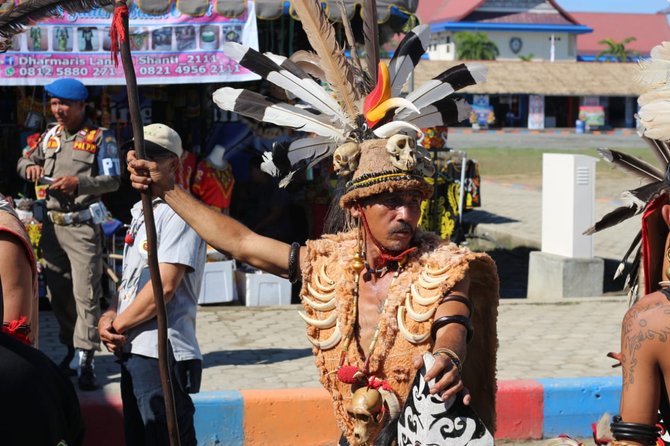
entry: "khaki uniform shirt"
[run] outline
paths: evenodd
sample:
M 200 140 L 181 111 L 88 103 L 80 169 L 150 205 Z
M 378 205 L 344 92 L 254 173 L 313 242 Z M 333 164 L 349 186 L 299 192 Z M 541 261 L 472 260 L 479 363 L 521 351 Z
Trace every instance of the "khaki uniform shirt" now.
M 37 165 L 44 167 L 44 175 L 55 179 L 64 176 L 76 176 L 79 180 L 79 186 L 74 196 L 50 191 L 47 200 L 47 209 L 65 212 L 85 209 L 94 202 L 99 201 L 101 194 L 117 190 L 120 184 L 118 149 L 114 136 L 88 121 L 76 132 L 72 134 L 59 125 L 42 134 L 38 143 L 33 147 L 18 161 L 17 170 L 20 176 L 26 180 L 26 167 Z

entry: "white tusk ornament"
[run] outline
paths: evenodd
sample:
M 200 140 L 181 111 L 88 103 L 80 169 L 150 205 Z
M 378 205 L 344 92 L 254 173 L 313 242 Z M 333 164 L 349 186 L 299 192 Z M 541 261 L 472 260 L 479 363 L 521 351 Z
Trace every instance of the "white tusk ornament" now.
M 308 335 L 307 337 L 310 342 L 316 347 L 322 350 L 328 350 L 334 347 L 338 344 L 342 337 L 340 329 L 337 323 L 333 332 L 330 337 L 323 341 L 316 340 Z
M 335 281 L 330 278 L 327 274 L 326 272 L 325 263 L 323 263 L 320 269 L 320 271 L 319 276 L 323 278 L 328 284 L 333 286 L 335 285 Z
M 399 330 L 405 339 L 414 344 L 418 344 L 423 342 L 429 337 L 430 333 L 428 332 L 422 335 L 414 334 L 407 329 L 404 324 L 404 316 L 405 308 L 401 306 L 398 309 L 397 314 L 397 318 L 398 326 Z
M 422 288 L 429 289 L 436 289 L 441 285 L 445 278 L 431 278 L 426 275 L 423 271 L 418 278 L 418 283 Z
M 326 302 L 317 302 L 310 299 L 306 296 L 302 296 L 302 300 L 308 305 L 315 310 L 320 311 L 330 311 L 336 307 L 335 298 L 333 298 Z
M 418 291 L 415 284 L 412 284 L 410 288 L 412 297 L 415 302 L 423 306 L 429 306 L 435 303 L 439 299 L 441 295 L 437 294 L 432 297 L 424 298 Z
M 335 290 L 335 286 L 334 284 L 324 285 L 323 283 L 320 275 L 315 275 L 314 278 L 315 278 L 315 282 L 314 282 L 316 287 L 320 292 L 327 293 L 331 293 Z
M 429 275 L 434 276 L 441 276 L 446 273 L 450 266 L 449 264 L 446 265 L 440 268 L 435 269 L 428 267 L 424 268 Z M 449 275 L 445 275 L 445 279 L 447 276 Z
M 299 311 L 298 313 L 305 322 L 310 325 L 320 329 L 327 329 L 332 327 L 336 324 L 337 318 L 337 313 L 333 312 L 328 318 L 322 320 L 320 319 L 311 318 L 303 312 Z
M 410 302 L 410 296 L 407 292 L 405 300 L 405 307 L 408 315 L 414 320 L 418 322 L 424 322 L 431 318 L 436 311 L 436 307 L 422 313 L 414 311 Z
M 311 296 L 312 296 L 323 302 L 327 302 L 334 298 L 334 292 L 328 293 L 321 293 L 317 291 L 312 287 L 310 283 L 307 283 L 307 288 Z

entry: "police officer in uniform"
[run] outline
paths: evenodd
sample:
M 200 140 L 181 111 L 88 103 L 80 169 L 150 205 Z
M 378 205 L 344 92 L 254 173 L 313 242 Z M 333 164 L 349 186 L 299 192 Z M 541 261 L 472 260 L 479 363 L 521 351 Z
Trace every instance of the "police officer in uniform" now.
M 98 388 L 94 371 L 93 353 L 100 348 L 97 327 L 100 310 L 102 262 L 101 229 L 99 225 L 106 213 L 100 199 L 101 194 L 115 191 L 120 186 L 118 149 L 114 136 L 108 131 L 98 127 L 85 118 L 85 101 L 89 93 L 82 83 L 75 79 L 61 78 L 44 87 L 50 98 L 50 107 L 57 123 L 42 135 L 38 143 L 19 160 L 17 167 L 19 175 L 27 180 L 49 185 L 47 190 L 46 211 L 40 243 L 46 265 L 46 280 L 52 307 L 60 326 L 59 339 L 68 349 L 68 353 L 59 366 L 72 374 L 75 362 L 80 390 L 93 390 Z

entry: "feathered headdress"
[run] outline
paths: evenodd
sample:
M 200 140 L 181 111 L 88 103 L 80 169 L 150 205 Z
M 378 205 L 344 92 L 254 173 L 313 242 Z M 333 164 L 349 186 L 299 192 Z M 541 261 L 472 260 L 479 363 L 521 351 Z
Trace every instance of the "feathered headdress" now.
M 220 108 L 257 120 L 296 129 L 317 136 L 303 138 L 286 145 L 276 145 L 271 153 L 266 153 L 262 168 L 268 173 L 282 178 L 280 185 L 285 186 L 296 172 L 307 168 L 331 156 L 335 159 L 334 166 L 339 175 L 351 175 L 358 171 L 364 141 L 389 138 L 402 132 L 414 136 L 420 133 L 420 128 L 453 124 L 468 116 L 468 103 L 449 97 L 456 90 L 484 81 L 487 68 L 474 64 L 460 64 L 442 73 L 423 86 L 401 98 L 400 93 L 427 47 L 430 36 L 429 26 L 419 25 L 405 36 L 388 65 L 380 61 L 375 1 L 363 2 L 363 29 L 365 62 L 358 59 L 352 28 L 345 12 L 341 17 L 352 59 L 345 58 L 344 50 L 337 42 L 334 29 L 322 10 L 320 0 L 294 0 L 291 4 L 300 20 L 314 52 L 300 51 L 288 58 L 270 53 L 260 53 L 246 46 L 231 42 L 224 44 L 224 52 L 241 65 L 287 92 L 287 96 L 296 98 L 308 106 L 277 102 L 252 91 L 227 87 L 217 90 L 212 97 Z M 421 178 L 429 173 L 423 160 L 428 157 L 424 149 L 396 140 L 401 146 L 389 147 L 381 163 L 369 163 L 386 173 L 384 166 Z M 360 196 L 362 187 L 357 187 Z
M 664 204 L 668 204 L 668 191 L 670 187 L 670 86 L 668 82 L 670 75 L 670 42 L 664 42 L 651 50 L 651 58 L 640 63 L 640 70 L 636 78 L 639 83 L 645 86 L 645 92 L 637 99 L 640 106 L 637 116 L 638 133 L 647 144 L 658 161 L 658 165 L 654 166 L 640 159 L 615 150 L 603 149 L 598 150 L 602 157 L 624 171 L 640 179 L 643 185 L 635 189 L 624 191 L 622 197 L 626 204 L 615 209 L 607 214 L 583 234 L 588 235 L 613 226 L 642 213 L 642 226 L 621 261 L 614 277 L 616 279 L 626 272 L 625 287 L 628 291 L 631 305 L 638 295 L 639 268 L 641 263 L 644 271 L 644 294 L 659 290 L 665 241 L 668 233 L 667 225 L 661 220 L 660 210 Z M 632 255 L 632 260 L 627 269 L 626 266 Z

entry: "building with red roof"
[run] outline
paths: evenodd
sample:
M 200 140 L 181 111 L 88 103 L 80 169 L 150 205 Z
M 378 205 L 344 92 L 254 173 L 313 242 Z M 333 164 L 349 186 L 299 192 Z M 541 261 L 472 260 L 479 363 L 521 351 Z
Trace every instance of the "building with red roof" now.
M 476 32 L 485 32 L 499 49 L 498 60 L 518 60 L 522 57 L 537 60 L 577 60 L 577 35 L 592 32 L 591 28 L 582 24 L 558 5 L 555 0 L 455 0 L 420 0 L 416 15 L 425 23 L 429 23 L 433 34 L 429 55 L 430 59 L 445 60 L 454 60 L 456 56 L 456 49 L 453 42 L 453 35 L 459 31 Z
M 570 14 L 579 22 L 593 29 L 592 33 L 580 35 L 577 39 L 577 52 L 580 60 L 593 60 L 608 46 L 598 43 L 606 39 L 612 39 L 616 42 L 621 42 L 630 36 L 637 39 L 627 44 L 625 48 L 637 51 L 643 57 L 648 57 L 651 49 L 662 41 L 670 41 L 670 28 L 665 14 L 598 13 L 586 12 L 575 12 Z

